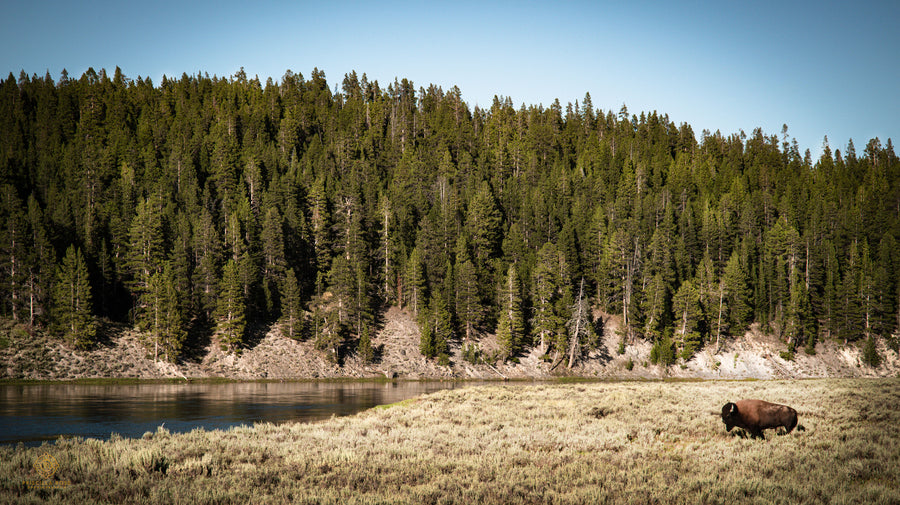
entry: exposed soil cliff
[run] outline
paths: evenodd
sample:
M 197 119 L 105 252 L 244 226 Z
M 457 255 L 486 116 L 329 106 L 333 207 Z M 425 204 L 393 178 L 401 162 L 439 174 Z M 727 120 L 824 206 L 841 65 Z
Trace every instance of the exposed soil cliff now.
M 463 359 L 461 343 L 451 344 L 451 366 L 443 366 L 420 355 L 418 328 L 411 314 L 395 307 L 384 313 L 384 324 L 372 342 L 377 351 L 375 361 L 367 365 L 351 352 L 340 364 L 331 363 L 308 341 L 296 341 L 284 336 L 275 328 L 257 328 L 254 343 L 237 356 L 223 352 L 215 339 L 200 346 L 187 358 L 175 364 L 154 360 L 152 354 L 140 343 L 140 334 L 120 326 L 106 325 L 103 332 L 108 337 L 91 351 L 75 351 L 58 341 L 40 334 L 29 334 L 20 329 L 6 328 L 0 336 L 0 378 L 47 379 L 66 379 L 100 377 L 123 378 L 176 378 L 220 377 L 238 379 L 340 378 L 391 377 L 410 379 L 462 379 L 545 378 L 565 375 L 608 378 L 711 378 L 732 379 L 755 378 L 870 377 L 900 375 L 900 356 L 883 345 L 879 349 L 883 363 L 876 369 L 861 362 L 861 349 L 854 345 L 843 346 L 832 342 L 820 343 L 812 357 L 799 350 L 791 361 L 780 357 L 786 346 L 775 337 L 762 334 L 754 327 L 742 337 L 723 341 L 719 352 L 704 348 L 689 361 L 664 368 L 650 363 L 650 344 L 642 340 L 626 345 L 624 354 L 619 354 L 616 317 L 605 317 L 601 346 L 570 370 L 566 364 L 544 359 L 536 349 L 511 361 L 473 364 Z M 479 341 L 484 355 L 490 356 L 497 344 L 491 334 Z

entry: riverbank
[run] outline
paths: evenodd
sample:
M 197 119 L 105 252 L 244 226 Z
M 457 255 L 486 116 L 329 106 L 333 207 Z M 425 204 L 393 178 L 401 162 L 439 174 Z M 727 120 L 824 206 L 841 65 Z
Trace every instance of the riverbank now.
M 891 407 L 900 393 L 900 379 L 855 379 L 794 381 L 632 382 L 525 386 L 497 385 L 443 391 L 355 415 L 309 424 L 260 425 L 217 431 L 171 434 L 162 428 L 139 439 L 63 440 L 37 448 L 0 447 L 0 495 L 16 503 L 487 503 L 899 503 L 900 495 L 900 412 Z M 768 431 L 764 442 L 726 433 L 718 415 L 723 402 L 746 397 L 762 398 L 795 406 L 805 430 L 779 437 Z
M 604 322 L 600 345 L 573 368 L 546 360 L 536 348 L 507 362 L 492 360 L 475 364 L 465 360 L 461 342 L 451 342 L 450 366 L 443 366 L 420 355 L 418 328 L 410 312 L 393 307 L 384 314 L 384 324 L 372 340 L 377 354 L 373 363 L 365 363 L 352 352 L 338 364 L 329 362 L 311 341 L 298 341 L 285 337 L 275 327 L 256 327 L 252 331 L 251 343 L 238 355 L 224 352 L 214 339 L 196 347 L 178 363 L 155 361 L 137 332 L 122 325 L 104 323 L 101 330 L 104 337 L 94 349 L 87 351 L 73 350 L 60 341 L 40 333 L 30 334 L 19 328 L 6 329 L 0 349 L 0 379 L 37 380 L 61 380 L 98 378 L 195 380 L 199 379 L 270 380 L 362 378 L 507 380 L 511 379 L 545 379 L 563 376 L 624 379 L 700 378 L 707 379 L 774 379 L 848 377 L 900 377 L 900 355 L 880 342 L 881 366 L 874 368 L 863 363 L 858 345 L 843 345 L 829 341 L 817 344 L 815 356 L 800 350 L 787 360 L 785 343 L 755 327 L 738 338 L 724 338 L 718 352 L 703 348 L 691 360 L 664 367 L 650 363 L 651 343 L 638 339 L 619 348 L 618 320 L 615 316 L 600 315 Z M 478 342 L 484 356 L 490 356 L 499 348 L 494 335 L 485 335 Z

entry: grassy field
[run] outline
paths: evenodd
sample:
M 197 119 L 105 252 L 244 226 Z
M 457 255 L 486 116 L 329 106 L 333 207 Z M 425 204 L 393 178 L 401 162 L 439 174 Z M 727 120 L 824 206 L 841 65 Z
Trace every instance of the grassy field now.
M 505 504 L 528 503 L 788 503 L 900 503 L 900 379 L 856 379 L 783 382 L 638 382 L 484 386 L 445 391 L 352 416 L 311 424 L 263 425 L 220 431 L 171 434 L 162 429 L 139 440 L 63 440 L 38 448 L 0 447 L 0 503 L 468 503 Z M 718 414 L 723 403 L 742 398 L 758 398 L 795 406 L 806 431 L 779 436 L 768 430 L 765 440 L 753 440 L 726 433 Z

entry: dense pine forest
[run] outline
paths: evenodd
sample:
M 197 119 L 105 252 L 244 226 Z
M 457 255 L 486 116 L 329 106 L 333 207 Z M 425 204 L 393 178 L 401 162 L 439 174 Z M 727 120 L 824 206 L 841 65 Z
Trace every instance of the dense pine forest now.
M 353 72 L 331 85 L 317 69 L 308 77 L 288 71 L 278 83 L 250 78 L 242 70 L 229 78 L 184 75 L 179 79 L 129 79 L 117 68 L 113 75 L 90 69 L 79 78 L 10 74 L 0 87 L 0 316 L 24 326 L 49 330 L 77 347 L 95 346 L 101 320 L 125 323 L 141 329 L 149 352 L 159 359 L 177 360 L 190 340 L 210 336 L 235 353 L 247 344 L 250 327 L 277 324 L 285 336 L 310 340 L 333 361 L 353 352 L 372 360 L 372 338 L 386 307 L 401 306 L 415 314 L 421 331 L 421 353 L 446 361 L 450 342 L 462 344 L 467 359 L 479 359 L 479 338 L 495 333 L 505 360 L 535 348 L 573 362 L 594 344 L 601 328 L 592 317 L 595 309 L 621 318 L 621 342 L 654 341 L 654 358 L 667 364 L 742 333 L 754 322 L 783 340 L 789 351 L 814 353 L 817 340 L 872 343 L 897 331 L 900 318 L 900 163 L 890 140 L 871 139 L 858 154 L 852 140 L 841 150 L 825 145 L 815 161 L 788 134 L 700 132 L 656 112 L 605 111 L 595 108 L 589 93 L 576 103 L 516 107 L 510 98 L 496 97 L 489 108 L 469 107 L 459 89 L 419 88 L 404 78 L 383 86 Z

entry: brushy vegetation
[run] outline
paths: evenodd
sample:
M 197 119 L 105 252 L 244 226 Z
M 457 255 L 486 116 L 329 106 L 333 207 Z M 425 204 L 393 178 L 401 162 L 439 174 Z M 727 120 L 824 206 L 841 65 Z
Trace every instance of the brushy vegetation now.
M 138 440 L 63 440 L 38 448 L 0 447 L 0 501 L 31 503 L 649 503 L 900 503 L 900 415 L 896 408 L 900 394 L 900 379 L 774 382 L 580 383 L 545 385 L 497 385 L 445 391 L 356 415 L 312 424 L 260 425 L 220 431 L 169 434 L 163 428 Z M 723 403 L 740 398 L 758 398 L 794 405 L 806 430 L 779 437 L 769 430 L 763 442 L 726 433 L 718 415 Z M 56 458 L 60 468 L 53 478 L 68 485 L 56 489 L 30 489 L 27 481 L 39 478 L 32 465 L 46 453 Z

